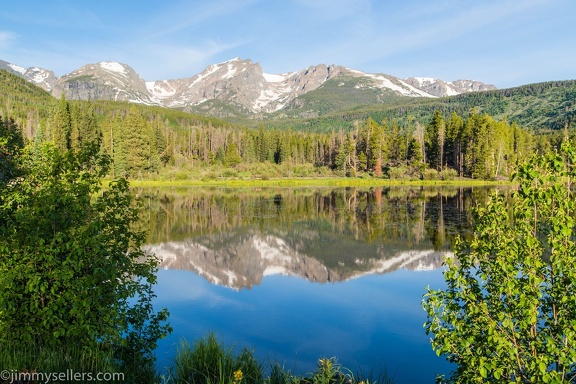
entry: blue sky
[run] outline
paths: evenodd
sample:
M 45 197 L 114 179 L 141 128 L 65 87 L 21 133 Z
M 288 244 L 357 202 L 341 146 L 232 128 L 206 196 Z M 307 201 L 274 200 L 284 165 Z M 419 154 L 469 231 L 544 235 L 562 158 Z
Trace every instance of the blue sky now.
M 59 77 L 85 64 L 107 61 L 117 61 L 131 65 L 146 81 L 189 77 L 203 70 L 206 66 L 238 57 L 260 63 L 264 72 L 276 74 L 299 70 L 315 64 L 336 64 L 367 72 L 388 74 L 402 78 L 412 76 L 438 77 L 445 80 L 476 79 L 504 88 L 541 81 L 576 79 L 576 0 L 401 0 L 210 0 L 206 1 L 100 0 L 96 1 L 70 0 L 29 0 L 4 2 L 0 10 L 0 59 L 25 67 L 36 66 L 54 70 Z

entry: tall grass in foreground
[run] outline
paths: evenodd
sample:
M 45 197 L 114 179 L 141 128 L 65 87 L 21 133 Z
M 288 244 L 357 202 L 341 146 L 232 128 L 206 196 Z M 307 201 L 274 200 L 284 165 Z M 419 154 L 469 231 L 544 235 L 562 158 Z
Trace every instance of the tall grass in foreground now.
M 188 341 L 182 341 L 174 359 L 172 366 L 168 368 L 168 372 L 165 378 L 165 383 L 204 383 L 208 384 L 227 383 L 263 383 L 263 368 L 255 359 L 252 353 L 246 349 L 242 350 L 239 355 L 234 356 L 232 348 L 226 349 L 220 345 L 214 335 L 210 334 L 207 338 L 201 339 L 195 342 L 192 349 Z
M 94 382 L 98 373 L 103 374 L 108 378 L 113 377 L 113 380 L 105 380 L 101 382 L 134 383 L 151 383 L 159 381 L 154 365 L 144 366 L 139 363 L 121 363 L 122 359 L 112 351 L 103 349 L 99 350 L 85 348 L 79 344 L 70 342 L 55 346 L 48 346 L 40 347 L 32 343 L 25 345 L 17 345 L 9 343 L 0 343 L 0 369 L 6 377 L 0 378 L 0 383 L 17 383 L 66 382 L 75 374 L 80 375 L 81 379 L 72 379 L 76 383 Z M 52 375 L 54 374 L 68 375 L 66 381 L 38 375 Z
M 214 333 L 195 342 L 192 348 L 188 341 L 182 341 L 174 359 L 163 378 L 163 384 L 287 384 L 392 384 L 394 378 L 390 378 L 385 370 L 376 375 L 372 371 L 367 375 L 360 373 L 355 376 L 351 371 L 341 367 L 335 358 L 323 358 L 318 361 L 317 369 L 305 376 L 297 376 L 286 370 L 277 362 L 270 362 L 267 368 L 256 360 L 252 352 L 246 349 L 242 349 L 239 354 L 234 354 L 233 348 L 226 348 L 218 342 Z
M 305 375 L 295 375 L 277 362 L 262 363 L 256 360 L 252 351 L 245 348 L 238 352 L 219 343 L 215 335 L 211 334 L 191 344 L 187 341 L 182 341 L 173 360 L 165 372 L 158 374 L 152 366 L 121 364 L 121 360 L 110 351 L 104 350 L 90 350 L 76 344 L 39 348 L 32 345 L 0 345 L 0 370 L 10 372 L 11 377 L 0 377 L 0 384 L 9 383 L 35 383 L 48 382 L 45 377 L 31 375 L 67 373 L 74 374 L 91 374 L 92 378 L 74 379 L 69 382 L 80 383 L 95 382 L 97 373 L 118 374 L 109 380 L 101 380 L 97 382 L 133 384 L 149 383 L 170 384 L 361 384 L 393 384 L 393 379 L 385 371 L 355 374 L 340 365 L 335 358 L 323 358 L 319 360 L 316 370 Z M 68 382 L 51 378 L 51 382 Z

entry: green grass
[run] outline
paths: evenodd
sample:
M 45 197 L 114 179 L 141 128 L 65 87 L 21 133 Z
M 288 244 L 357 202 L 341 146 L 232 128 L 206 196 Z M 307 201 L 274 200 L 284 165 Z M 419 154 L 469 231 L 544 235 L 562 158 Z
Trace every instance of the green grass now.
M 226 348 L 219 343 L 213 333 L 205 338 L 196 341 L 192 348 L 187 340 L 182 341 L 178 349 L 172 365 L 168 368 L 168 372 L 163 378 L 165 383 L 201 383 L 205 384 L 244 383 L 264 383 L 264 371 L 261 364 L 256 361 L 252 352 L 244 348 L 238 355 L 234 354 L 232 348 Z M 241 380 L 237 379 L 241 376 Z
M 255 187 L 347 187 L 412 186 L 456 186 L 460 187 L 507 185 L 511 182 L 500 180 L 481 180 L 457 177 L 456 172 L 450 169 L 439 172 L 429 169 L 421 169 L 413 166 L 391 167 L 387 169 L 384 177 L 376 177 L 368 172 L 357 172 L 355 176 L 348 177 L 341 171 L 333 171 L 325 167 L 317 167 L 311 164 L 292 164 L 288 163 L 276 164 L 265 162 L 263 163 L 246 163 L 240 164 L 235 167 L 225 167 L 220 165 L 197 164 L 178 167 L 166 167 L 156 174 L 150 174 L 142 178 L 134 178 L 129 180 L 133 187 L 193 187 L 197 186 Z M 111 180 L 105 180 L 105 184 Z
M 458 187 L 489 186 L 509 185 L 511 182 L 503 181 L 481 180 L 466 179 L 444 180 L 395 180 L 376 178 L 366 178 L 325 177 L 321 178 L 290 178 L 256 179 L 223 178 L 207 180 L 192 179 L 182 180 L 130 180 L 131 187 L 195 187 L 199 186 L 208 187 L 214 186 L 237 187 L 338 187 L 367 187 L 390 186 L 454 186 Z M 110 180 L 105 180 L 104 182 L 105 186 Z
M 342 384 L 346 383 L 355 384 L 363 383 L 368 384 L 392 384 L 394 378 L 390 378 L 386 371 L 380 371 L 377 375 L 371 372 L 367 375 L 360 373 L 355 375 L 349 370 L 341 366 L 334 357 L 318 359 L 316 370 L 303 376 L 296 375 L 287 370 L 277 362 L 270 362 L 268 367 L 256 360 L 252 351 L 244 348 L 238 353 L 234 353 L 233 348 L 228 348 L 219 343 L 214 333 L 195 342 L 193 347 L 186 341 L 182 341 L 172 364 L 162 378 L 162 384 L 294 384 L 298 383 L 321 384 Z
M 0 368 L 3 372 L 0 383 L 65 382 L 73 382 L 82 383 L 95 382 L 98 373 L 107 375 L 108 380 L 102 379 L 98 382 L 124 383 L 193 384 L 290 384 L 303 383 L 316 384 L 341 383 L 390 384 L 394 382 L 384 369 L 377 374 L 353 373 L 339 364 L 335 358 L 319 358 L 316 370 L 304 375 L 295 375 L 277 362 L 264 363 L 257 360 L 251 350 L 243 348 L 238 351 L 219 342 L 214 334 L 210 334 L 191 345 L 186 339 L 181 342 L 174 358 L 165 371 L 158 373 L 151 367 L 119 365 L 118 361 L 109 353 L 84 349 L 80 346 L 72 344 L 48 348 L 36 348 L 32 345 L 23 346 L 6 344 L 0 346 Z M 61 381 L 52 375 L 57 374 L 69 375 Z M 71 376 L 84 374 L 84 378 Z
M 142 366 L 142 364 L 121 364 L 110 350 L 96 350 L 84 348 L 77 344 L 64 342 L 60 345 L 39 347 L 31 341 L 28 345 L 16 345 L 7 341 L 0 344 L 0 369 L 4 375 L 10 374 L 9 380 L 5 381 L 6 377 L 0 377 L 0 383 L 23 383 L 66 382 L 71 381 L 80 383 L 96 381 L 98 373 L 109 379 L 102 382 L 133 383 L 158 381 L 154 366 Z M 62 375 L 66 377 L 61 381 Z

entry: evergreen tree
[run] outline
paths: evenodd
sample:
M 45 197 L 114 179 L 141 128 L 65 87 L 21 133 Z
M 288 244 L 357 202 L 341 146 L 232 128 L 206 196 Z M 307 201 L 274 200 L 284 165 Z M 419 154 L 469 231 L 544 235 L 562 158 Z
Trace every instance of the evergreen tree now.
M 374 169 L 375 176 L 381 176 L 382 172 L 382 166 L 384 161 L 385 147 L 385 136 L 383 127 L 370 118 L 366 122 L 366 130 L 368 135 L 367 152 L 367 167 L 370 169 Z
M 147 135 L 147 126 L 146 122 L 139 113 L 136 107 L 132 106 L 129 110 L 127 115 L 123 122 L 124 131 L 126 135 L 124 139 L 126 146 L 126 154 L 127 174 L 132 177 L 141 175 L 150 169 L 150 148 L 149 135 Z
M 430 167 L 441 170 L 443 163 L 445 135 L 445 122 L 441 111 L 435 109 L 433 117 L 426 130 L 426 149 L 427 157 Z
M 423 151 L 420 144 L 416 138 L 412 138 L 412 139 L 409 144 L 408 151 L 408 159 L 414 164 L 418 164 L 422 162 L 423 161 L 422 154 Z
M 70 148 L 70 142 L 72 130 L 72 125 L 70 109 L 70 105 L 66 100 L 63 93 L 57 105 L 53 110 L 50 121 L 50 138 L 60 150 L 66 150 Z
M 407 157 L 407 150 L 405 134 L 402 130 L 397 121 L 393 120 L 390 126 L 387 136 L 389 139 L 390 147 L 389 154 L 389 160 L 397 164 L 405 161 Z
M 126 138 L 129 134 L 126 129 L 120 116 L 118 114 L 110 124 L 110 128 L 112 132 L 110 139 L 110 142 L 114 165 L 113 170 L 113 176 L 120 177 L 127 177 L 129 168 L 128 163 L 128 153 L 127 140 Z
M 0 186 L 4 183 L 12 179 L 20 174 L 17 164 L 17 157 L 20 151 L 24 147 L 24 142 L 20 128 L 16 125 L 12 119 L 0 117 Z
M 241 163 L 242 162 L 242 158 L 240 156 L 237 145 L 233 142 L 230 142 L 226 150 L 224 158 L 224 165 L 229 167 L 233 167 Z
M 260 162 L 265 162 L 268 158 L 269 146 L 270 146 L 268 138 L 265 130 L 263 125 L 260 125 L 258 132 L 257 145 L 258 158 Z
M 461 161 L 463 158 L 462 133 L 464 123 L 462 118 L 455 112 L 453 112 L 446 126 L 445 160 L 445 162 L 448 166 L 457 170 L 460 172 L 462 166 Z
M 71 125 L 70 144 L 70 148 L 77 151 L 83 144 L 95 142 L 99 144 L 102 139 L 102 133 L 91 105 L 89 104 L 86 106 L 79 104 L 70 105 Z
M 225 158 L 225 152 L 222 146 L 220 147 L 219 147 L 214 155 L 213 162 L 213 164 L 224 164 Z

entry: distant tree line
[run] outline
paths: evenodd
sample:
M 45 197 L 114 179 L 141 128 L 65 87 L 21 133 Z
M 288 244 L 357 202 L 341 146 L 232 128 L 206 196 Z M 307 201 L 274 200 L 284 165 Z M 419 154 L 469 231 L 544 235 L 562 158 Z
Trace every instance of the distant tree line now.
M 159 172 L 165 167 L 205 167 L 212 164 L 233 167 L 243 163 L 308 164 L 326 168 L 351 176 L 367 171 L 378 177 L 399 167 L 435 170 L 439 172 L 450 168 L 458 176 L 487 179 L 509 175 L 514 165 L 530 156 L 535 149 L 549 150 L 552 145 L 549 141 L 543 144 L 516 124 L 473 112 L 466 119 L 454 112 L 447 117 L 437 109 L 428 124 L 423 125 L 413 119 L 402 125 L 395 120 L 377 122 L 370 118 L 354 124 L 352 129 L 318 133 L 291 130 L 267 129 L 262 125 L 256 129 L 220 124 L 214 125 L 212 121 L 170 120 L 135 105 L 127 105 L 123 108 L 108 108 L 105 103 L 71 102 L 62 97 L 49 112 L 44 123 L 26 124 L 23 135 L 27 140 L 52 141 L 58 148 L 77 151 L 83 143 L 97 142 L 102 151 L 113 159 L 112 176 L 140 178 Z

